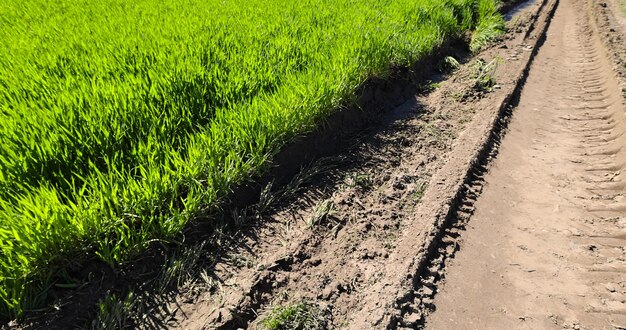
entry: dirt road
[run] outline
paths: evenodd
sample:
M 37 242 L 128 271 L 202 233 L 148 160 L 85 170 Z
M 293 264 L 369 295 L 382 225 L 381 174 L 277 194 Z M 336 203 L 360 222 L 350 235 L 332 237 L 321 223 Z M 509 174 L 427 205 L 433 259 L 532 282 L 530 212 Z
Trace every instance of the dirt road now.
M 486 176 L 484 190 L 474 206 L 476 210 L 461 240 L 460 250 L 446 269 L 445 282 L 439 286 L 434 302 L 436 310 L 426 321 L 427 328 L 436 329 L 626 329 L 626 201 L 623 193 L 626 186 L 626 143 L 624 109 L 617 80 L 599 37 L 589 23 L 587 2 L 582 0 L 562 0 L 553 18 L 544 43 L 535 59 L 499 151 Z

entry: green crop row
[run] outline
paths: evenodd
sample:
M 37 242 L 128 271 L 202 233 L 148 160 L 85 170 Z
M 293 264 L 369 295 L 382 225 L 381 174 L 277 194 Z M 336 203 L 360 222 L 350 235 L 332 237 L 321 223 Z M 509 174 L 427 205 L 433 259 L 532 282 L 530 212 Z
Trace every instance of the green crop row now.
M 325 117 L 348 99 L 369 76 L 382 75 L 393 65 L 412 65 L 448 39 L 458 37 L 487 21 L 500 22 L 494 0 L 98 0 L 4 0 L 0 4 L 0 315 L 13 318 L 43 303 L 47 289 L 63 271 L 99 257 L 113 267 L 139 253 L 154 239 L 169 239 L 180 233 L 186 223 L 217 204 L 233 187 L 263 170 L 276 152 L 297 135 L 310 131 Z

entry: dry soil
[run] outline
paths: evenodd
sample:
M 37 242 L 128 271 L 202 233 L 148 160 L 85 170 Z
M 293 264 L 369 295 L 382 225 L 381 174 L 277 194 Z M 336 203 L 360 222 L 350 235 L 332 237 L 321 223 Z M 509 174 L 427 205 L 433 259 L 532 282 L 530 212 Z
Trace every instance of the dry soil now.
M 498 154 L 484 179 L 484 190 L 475 203 L 475 212 L 462 236 L 459 252 L 446 268 L 445 280 L 434 300 L 435 311 L 427 320 L 427 329 L 626 329 L 626 201 L 624 195 L 626 184 L 626 143 L 623 95 L 611 61 L 592 16 L 593 6 L 607 7 L 601 3 L 578 0 L 561 0 L 547 32 L 546 39 L 533 63 Z

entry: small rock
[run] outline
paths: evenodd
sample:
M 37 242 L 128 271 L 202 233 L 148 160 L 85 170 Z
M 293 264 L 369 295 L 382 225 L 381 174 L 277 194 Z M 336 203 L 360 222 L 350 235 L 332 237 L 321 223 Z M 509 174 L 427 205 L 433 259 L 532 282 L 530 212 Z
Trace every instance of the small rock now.
M 612 283 L 608 283 L 607 285 L 606 283 L 606 287 L 609 292 L 616 292 L 616 288 L 615 287 Z
M 314 258 L 310 260 L 309 261 L 308 263 L 312 266 L 316 266 L 320 265 L 322 261 L 321 260 L 320 258 Z
M 603 2 L 604 3 L 599 3 L 600 6 L 604 8 L 608 7 L 607 6 L 607 4 Z
M 322 291 L 321 296 L 321 298 L 327 300 L 331 298 L 334 292 L 334 288 L 332 286 L 328 286 Z

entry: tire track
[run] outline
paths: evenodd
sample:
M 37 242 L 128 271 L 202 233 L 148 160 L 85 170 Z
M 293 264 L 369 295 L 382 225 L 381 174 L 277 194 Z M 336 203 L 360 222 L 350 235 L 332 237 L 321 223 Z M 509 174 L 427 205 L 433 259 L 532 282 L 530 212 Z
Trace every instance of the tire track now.
M 478 199 L 468 229 L 456 242 L 457 257 L 446 270 L 444 284 L 437 288 L 442 291 L 431 304 L 435 312 L 426 324 L 433 328 L 529 328 L 620 329 L 626 327 L 626 233 L 626 168 L 626 126 L 623 101 L 612 65 L 598 35 L 588 23 L 584 0 L 561 2 L 548 31 L 548 36 L 533 65 L 499 154 L 485 178 L 485 191 Z M 466 214 L 458 216 L 464 224 L 469 221 Z

